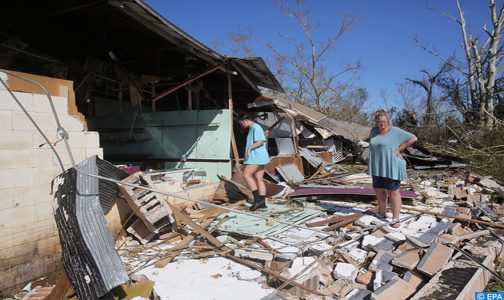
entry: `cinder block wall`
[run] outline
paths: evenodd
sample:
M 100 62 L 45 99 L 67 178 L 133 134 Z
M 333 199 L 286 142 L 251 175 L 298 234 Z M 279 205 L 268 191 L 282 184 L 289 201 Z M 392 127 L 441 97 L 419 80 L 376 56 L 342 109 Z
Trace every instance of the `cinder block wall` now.
M 0 295 L 18 289 L 25 283 L 56 271 L 60 264 L 60 248 L 57 229 L 52 212 L 51 180 L 62 171 L 55 156 L 43 139 L 15 101 L 4 87 L 0 85 Z M 76 163 L 95 154 L 102 158 L 103 151 L 99 144 L 99 136 L 97 132 L 89 132 L 85 130 L 86 126 L 84 119 L 76 110 L 75 99 L 71 81 L 19 73 L 41 83 L 48 88 L 52 95 L 61 124 L 69 133 L 69 142 Z M 26 109 L 33 117 L 52 143 L 58 140 L 56 133 L 56 123 L 46 96 L 36 87 L 1 73 L 2 79 L 6 80 Z M 55 146 L 67 169 L 71 165 L 63 142 L 58 142 Z

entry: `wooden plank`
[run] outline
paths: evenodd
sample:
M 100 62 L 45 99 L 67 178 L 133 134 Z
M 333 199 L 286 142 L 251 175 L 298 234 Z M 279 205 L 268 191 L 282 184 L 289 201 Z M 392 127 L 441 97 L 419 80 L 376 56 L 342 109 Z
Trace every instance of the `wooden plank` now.
M 349 214 L 349 215 L 333 217 L 328 219 L 315 222 L 309 223 L 306 224 L 307 227 L 316 227 L 328 224 L 329 225 L 343 221 L 349 219 L 353 218 L 356 214 Z M 362 214 L 358 214 L 360 216 L 362 216 Z
M 272 276 L 284 282 L 289 282 L 290 279 L 282 276 L 280 272 L 273 270 L 269 268 L 260 266 L 250 261 L 236 257 L 232 255 L 227 253 L 223 253 L 219 251 L 218 253 L 236 262 L 247 266 L 253 269 Z M 302 284 L 295 282 L 297 281 L 293 281 L 289 283 L 289 286 L 296 286 L 309 292 L 319 296 L 325 296 L 325 295 Z
M 66 299 L 66 296 L 72 288 L 69 280 L 67 275 L 64 271 L 59 278 L 58 281 L 55 286 L 47 297 L 46 299 L 55 300 L 61 300 Z
M 350 218 L 343 220 L 335 224 L 322 229 L 324 231 L 331 231 L 336 230 L 342 227 L 352 223 L 354 222 L 362 216 L 364 215 L 362 214 L 355 214 Z
M 210 243 L 218 248 L 228 249 L 227 247 L 208 232 L 202 228 L 202 227 L 193 221 L 186 215 L 172 205 L 168 203 L 174 214 L 176 219 L 178 219 L 185 224 L 190 227 L 196 232 L 209 241 Z
M 479 224 L 495 228 L 499 228 L 504 229 L 504 224 L 499 224 L 492 222 L 483 221 L 474 219 L 472 219 L 469 217 L 459 216 L 455 216 L 442 213 L 434 212 L 407 207 L 403 206 L 402 209 L 409 211 L 419 212 L 424 214 L 435 215 L 435 216 L 451 218 L 456 220 Z

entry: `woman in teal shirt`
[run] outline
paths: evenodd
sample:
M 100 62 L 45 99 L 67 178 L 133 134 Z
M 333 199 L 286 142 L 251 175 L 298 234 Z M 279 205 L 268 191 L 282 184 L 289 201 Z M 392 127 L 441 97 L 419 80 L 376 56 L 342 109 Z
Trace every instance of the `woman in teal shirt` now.
M 266 139 L 264 131 L 260 125 L 254 122 L 250 116 L 246 115 L 238 119 L 239 124 L 244 128 L 249 130 L 248 133 L 246 143 L 244 165 L 244 170 L 243 170 L 245 179 L 254 196 L 254 202 L 249 210 L 254 211 L 259 208 L 265 208 L 266 206 L 265 198 L 266 192 L 266 188 L 263 180 L 264 174 L 264 167 L 269 161 L 269 157 L 266 146 Z
M 408 147 L 414 144 L 417 140 L 416 136 L 397 127 L 393 127 L 389 122 L 388 116 L 385 110 L 380 109 L 375 112 L 375 119 L 376 127 L 372 128 L 370 135 L 370 154 L 368 166 L 368 174 L 372 176 L 373 185 L 376 195 L 378 204 L 379 214 L 386 219 L 387 194 L 389 198 L 393 217 L 393 221 L 398 221 L 402 202 L 399 188 L 401 180 L 407 179 L 406 167 L 406 163 L 401 153 Z

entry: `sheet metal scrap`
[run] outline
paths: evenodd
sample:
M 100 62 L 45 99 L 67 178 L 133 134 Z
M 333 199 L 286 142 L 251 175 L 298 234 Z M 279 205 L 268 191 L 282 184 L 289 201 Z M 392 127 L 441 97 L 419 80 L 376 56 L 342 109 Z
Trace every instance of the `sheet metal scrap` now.
M 59 237 L 62 248 L 62 259 L 64 268 L 79 299 L 98 299 L 114 288 L 129 281 L 121 259 L 114 248 L 114 244 L 106 223 L 103 210 L 100 204 L 101 197 L 106 202 L 111 201 L 112 193 L 107 189 L 102 189 L 98 179 L 81 173 L 75 169 L 71 168 L 54 179 L 52 187 L 54 192 L 54 213 L 59 233 Z M 78 170 L 91 174 L 109 177 L 115 172 L 105 172 L 111 165 L 94 156 L 77 165 Z M 105 168 L 99 168 L 101 164 Z

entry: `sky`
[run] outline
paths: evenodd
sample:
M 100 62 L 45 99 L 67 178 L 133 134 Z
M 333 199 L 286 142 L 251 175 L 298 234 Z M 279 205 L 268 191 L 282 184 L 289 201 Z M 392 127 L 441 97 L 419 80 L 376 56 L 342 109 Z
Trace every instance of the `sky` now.
M 397 95 L 397 83 L 406 83 L 405 78 L 421 79 L 421 69 L 437 72 L 441 64 L 440 59 L 422 49 L 415 41 L 415 35 L 425 45 L 446 57 L 455 52 L 462 58 L 460 25 L 440 12 L 453 16 L 458 16 L 455 0 L 307 0 L 305 4 L 309 11 L 309 21 L 319 25 L 312 33 L 318 40 L 328 37 L 336 31 L 344 14 L 350 14 L 356 17 L 352 31 L 346 33 L 341 37 L 327 62 L 328 69 L 338 72 L 343 64 L 360 60 L 363 65 L 355 84 L 366 87 L 369 95 L 365 110 L 370 111 L 385 106 L 379 92 L 385 89 L 390 96 L 388 106 L 403 106 Z M 236 48 L 229 38 L 229 33 L 252 31 L 263 39 L 271 42 L 284 51 L 290 50 L 282 40 L 280 34 L 303 39 L 303 32 L 293 19 L 283 14 L 273 0 L 246 1 L 242 0 L 185 1 L 173 0 L 146 0 L 146 2 L 168 20 L 204 44 L 224 55 L 231 55 L 230 49 Z M 488 0 L 461 0 L 461 5 L 466 16 L 469 31 L 484 38 L 482 28 L 486 22 L 490 26 Z M 256 44 L 253 49 L 260 56 L 267 57 L 272 54 L 266 48 Z

